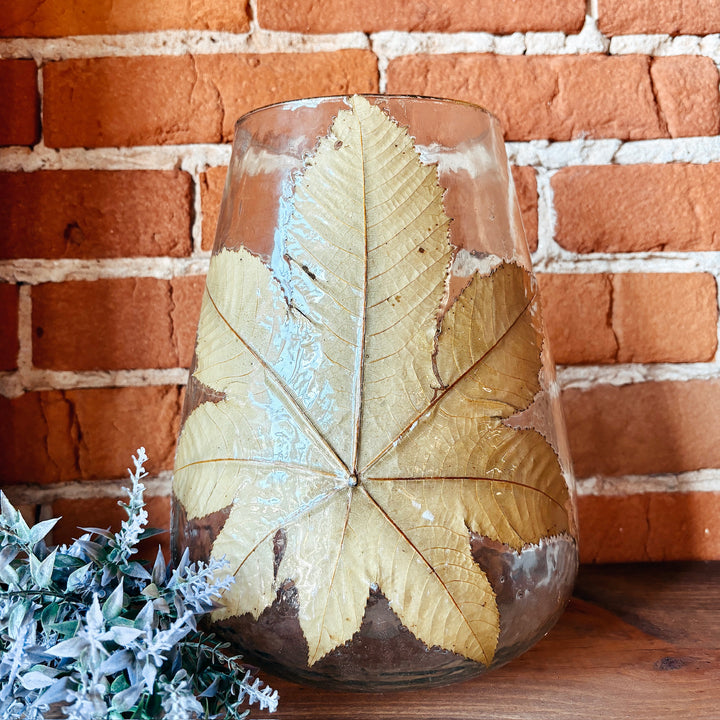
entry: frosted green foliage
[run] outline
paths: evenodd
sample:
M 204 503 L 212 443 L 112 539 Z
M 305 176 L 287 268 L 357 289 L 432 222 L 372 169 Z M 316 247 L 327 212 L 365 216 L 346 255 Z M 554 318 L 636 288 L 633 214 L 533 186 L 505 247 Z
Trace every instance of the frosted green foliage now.
M 227 645 L 198 630 L 196 618 L 217 608 L 220 595 L 233 581 L 223 560 L 212 559 L 209 563 L 190 563 L 187 551 L 176 568 L 168 567 L 160 550 L 151 568 L 133 559 L 139 542 L 157 533 L 147 527 L 148 517 L 144 502 L 145 450 L 141 447 L 133 458 L 127 502 L 121 504 L 128 516 L 117 533 L 98 528 L 83 528 L 82 536 L 70 545 L 48 548 L 45 539 L 58 520 L 49 520 L 30 527 L 1 491 L 0 496 L 0 717 L 9 720 L 44 720 L 52 705 L 58 704 L 69 720 L 122 720 L 126 718 L 181 720 L 220 718 L 237 720 L 248 717 L 247 705 L 257 704 L 261 709 L 276 710 L 278 694 L 254 677 L 239 657 L 226 654 Z

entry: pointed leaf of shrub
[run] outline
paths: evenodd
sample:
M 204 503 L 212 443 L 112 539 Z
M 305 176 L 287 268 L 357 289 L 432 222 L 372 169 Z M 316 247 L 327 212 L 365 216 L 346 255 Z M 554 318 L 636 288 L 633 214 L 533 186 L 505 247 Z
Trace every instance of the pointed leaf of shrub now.
M 52 624 L 49 629 L 57 634 L 59 637 L 70 638 L 74 637 L 79 626 L 79 620 L 70 620 Z
M 25 688 L 29 690 L 35 690 L 51 686 L 55 682 L 54 678 L 39 671 L 30 671 L 20 677 L 20 681 Z
M 56 525 L 60 518 L 55 518 L 36 523 L 30 530 L 30 542 L 33 546 L 38 542 L 46 537 L 46 536 L 53 528 Z
M 113 620 L 121 614 L 124 602 L 124 591 L 123 586 L 124 582 L 122 578 L 119 584 L 106 600 L 104 602 L 102 608 L 102 613 L 105 620 Z
M 78 637 L 73 637 L 48 648 L 47 652 L 51 655 L 63 658 L 80 657 L 81 653 L 87 646 L 87 642 L 84 638 Z
M 110 539 L 114 538 L 114 534 L 108 528 L 86 527 L 79 527 L 79 529 L 91 534 L 95 534 L 105 538 Z
M 91 567 L 92 567 L 92 563 L 88 563 L 73 571 L 68 577 L 66 583 L 66 588 L 67 592 L 72 592 L 81 586 Z
M 131 667 L 135 657 L 131 650 L 123 649 L 113 653 L 103 661 L 98 670 L 104 675 L 114 675 L 126 669 Z
M 56 554 L 56 550 L 52 550 L 54 551 L 44 559 L 38 566 L 34 575 L 34 578 L 39 588 L 46 589 L 49 587 L 53 573 Z
M 133 561 L 122 567 L 125 574 L 138 579 L 145 580 L 150 580 L 151 576 L 148 572 L 139 562 Z
M 58 602 L 53 602 L 43 608 L 40 618 L 43 629 L 48 632 L 55 623 L 60 606 Z
M 114 626 L 105 633 L 105 635 L 119 646 L 126 646 L 144 634 L 143 630 L 134 627 L 118 626 Z
M 68 700 L 67 695 L 68 687 L 70 678 L 66 675 L 55 680 L 52 685 L 42 692 L 33 703 L 33 707 L 37 707 L 40 705 L 50 705 Z
M 31 610 L 31 604 L 29 600 L 24 600 L 16 603 L 12 608 L 7 623 L 7 632 L 12 639 L 15 639 L 19 636 L 20 630 L 24 623 L 27 615 Z
M 112 697 L 112 707 L 122 712 L 126 712 L 132 709 L 140 697 L 143 691 L 143 686 L 139 683 L 138 683 L 119 692 Z
M 8 545 L 0 550 L 0 572 L 1 574 L 9 564 L 14 560 L 20 550 L 16 547 L 11 545 Z M 0 574 L 0 578 L 2 575 Z
M 15 516 L 18 512 L 2 490 L 0 490 L 0 509 L 1 513 L 11 524 L 14 520 Z
M 191 520 L 229 507 L 229 516 L 213 544 L 212 557 L 226 556 L 236 581 L 224 594 L 225 607 L 213 615 L 219 618 L 249 613 L 256 617 L 275 600 L 279 584 L 290 578 L 298 591 L 299 621 L 309 647 L 309 665 L 352 638 L 360 626 L 371 587 L 379 587 L 402 623 L 428 646 L 440 646 L 485 664 L 492 662 L 500 630 L 494 589 L 471 556 L 470 533 L 474 531 L 516 548 L 568 530 L 567 489 L 556 454 L 537 432 L 506 427 L 504 419 L 530 405 L 540 385 L 539 306 L 529 274 L 522 267 L 502 261 L 492 275 L 473 276 L 460 296 L 440 318 L 452 252 L 436 168 L 422 163 L 409 134 L 364 98 L 355 97 L 349 110 L 341 111 L 295 181 L 292 214 L 280 230 L 273 268 L 245 249 L 222 251 L 212 259 L 200 316 L 195 378 L 223 396 L 197 406 L 186 420 L 178 445 L 173 490 Z M 284 553 L 278 567 L 273 543 L 279 529 L 287 534 Z
M 162 549 L 159 547 L 153 567 L 151 575 L 153 583 L 160 585 L 165 581 L 166 573 L 166 565 Z

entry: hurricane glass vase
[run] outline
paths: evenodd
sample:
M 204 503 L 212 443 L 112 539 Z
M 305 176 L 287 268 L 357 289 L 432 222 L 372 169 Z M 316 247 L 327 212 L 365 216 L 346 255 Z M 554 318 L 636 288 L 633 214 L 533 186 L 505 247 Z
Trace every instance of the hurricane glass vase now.
M 571 592 L 577 566 L 574 488 L 552 360 L 544 331 L 537 288 L 498 121 L 478 106 L 440 99 L 385 96 L 353 96 L 294 101 L 255 110 L 238 121 L 204 296 L 182 419 L 173 484 L 172 541 L 176 557 L 187 548 L 193 560 L 224 557 L 235 580 L 212 618 L 213 630 L 263 668 L 298 681 L 340 688 L 377 691 L 450 683 L 504 664 L 539 640 L 558 619 Z

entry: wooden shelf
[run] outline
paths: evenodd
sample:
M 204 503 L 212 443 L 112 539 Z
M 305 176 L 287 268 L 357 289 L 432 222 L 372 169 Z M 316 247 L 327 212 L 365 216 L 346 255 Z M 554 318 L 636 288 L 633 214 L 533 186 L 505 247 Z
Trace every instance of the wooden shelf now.
M 280 708 L 273 716 L 253 711 L 251 716 L 281 720 L 492 720 L 651 720 L 662 718 L 702 720 L 720 720 L 720 562 L 590 566 L 582 567 L 573 599 L 556 627 L 530 651 L 506 666 L 474 680 L 439 689 L 389 694 L 340 693 L 303 687 L 265 676 L 280 693 Z

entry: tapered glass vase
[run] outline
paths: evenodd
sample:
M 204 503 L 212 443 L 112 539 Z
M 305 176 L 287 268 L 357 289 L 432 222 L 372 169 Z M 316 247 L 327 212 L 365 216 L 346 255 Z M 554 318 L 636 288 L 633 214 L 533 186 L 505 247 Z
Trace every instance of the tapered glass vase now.
M 554 625 L 569 598 L 577 568 L 574 490 L 552 361 L 544 332 L 536 284 L 498 122 L 483 109 L 466 103 L 416 97 L 354 96 L 288 102 L 253 111 L 238 122 L 204 297 L 184 408 L 174 474 L 172 532 L 175 557 L 188 548 L 193 561 L 223 556 L 234 581 L 211 619 L 214 631 L 263 668 L 294 680 L 332 687 L 376 691 L 445 684 L 500 666 L 530 647 Z

